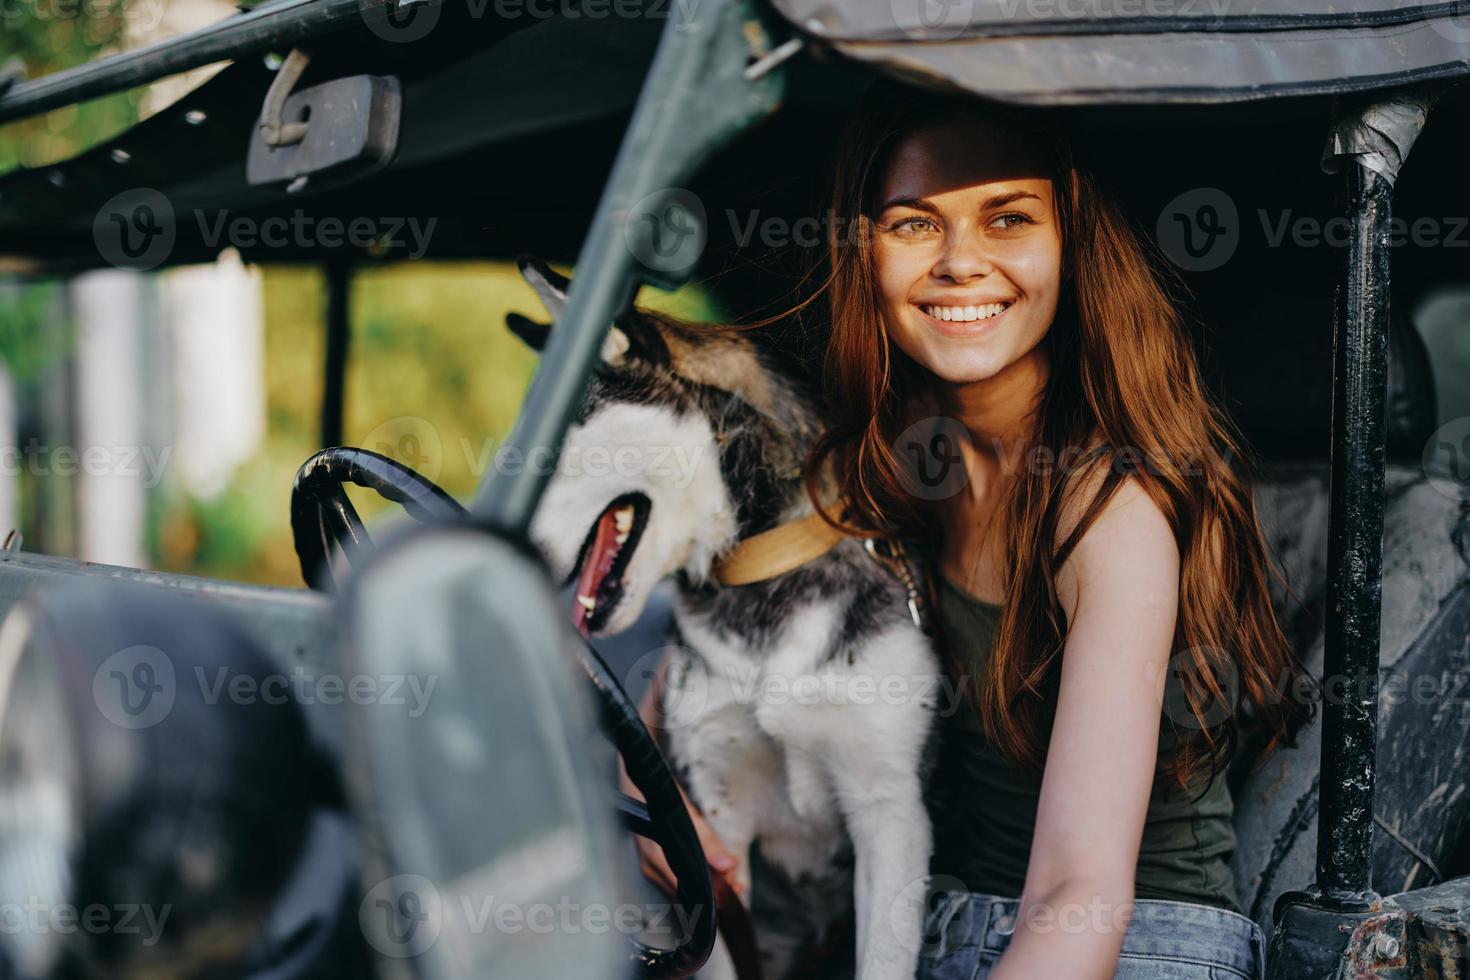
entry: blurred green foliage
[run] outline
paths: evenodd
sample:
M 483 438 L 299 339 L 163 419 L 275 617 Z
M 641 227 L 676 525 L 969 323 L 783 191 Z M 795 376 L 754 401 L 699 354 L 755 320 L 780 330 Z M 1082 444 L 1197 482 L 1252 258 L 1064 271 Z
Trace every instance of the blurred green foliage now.
M 124 45 L 134 0 L 19 0 L 0 9 L 0 72 L 20 71 L 27 79 L 77 66 Z M 0 174 L 21 166 L 37 167 L 65 159 L 122 131 L 137 119 L 141 89 L 116 94 L 0 126 Z
M 25 284 L 13 283 L 0 284 L 0 357 L 14 382 L 23 389 L 32 383 L 49 367 L 72 349 L 75 339 L 72 322 L 62 313 L 62 292 L 60 282 L 40 281 Z

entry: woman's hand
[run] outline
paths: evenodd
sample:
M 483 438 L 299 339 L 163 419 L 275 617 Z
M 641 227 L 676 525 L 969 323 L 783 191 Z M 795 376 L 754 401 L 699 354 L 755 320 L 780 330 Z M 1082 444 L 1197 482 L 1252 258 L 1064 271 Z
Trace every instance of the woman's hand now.
M 681 787 L 681 793 L 712 871 L 728 876 L 735 868 L 738 862 L 725 848 L 723 844 Z M 640 868 L 645 877 L 672 898 L 675 894 L 676 881 L 660 846 L 655 842 L 640 836 L 635 839 L 640 861 Z M 643 796 L 628 777 L 620 762 L 620 788 L 629 796 L 642 800 Z M 728 878 L 732 887 L 739 893 L 741 889 L 733 878 Z
M 732 887 L 738 892 L 743 891 L 732 875 L 739 861 L 729 852 L 681 786 L 680 791 L 709 864 L 713 872 L 726 876 Z M 656 842 L 639 836 L 635 839 L 640 861 L 640 868 L 645 877 L 672 898 L 675 894 L 676 880 L 661 847 Z M 661 664 L 655 673 L 639 707 L 639 715 L 655 738 L 662 722 L 660 693 L 663 671 L 666 664 Z M 619 785 L 622 792 L 640 801 L 644 799 L 642 792 L 632 782 L 619 758 Z

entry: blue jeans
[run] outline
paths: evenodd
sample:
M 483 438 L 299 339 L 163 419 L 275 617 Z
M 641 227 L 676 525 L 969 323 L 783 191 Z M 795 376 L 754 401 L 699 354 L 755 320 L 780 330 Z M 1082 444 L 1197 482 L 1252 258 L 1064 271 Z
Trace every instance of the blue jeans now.
M 1265 980 L 1265 940 L 1263 930 L 1251 919 L 1226 909 L 1190 903 L 1152 899 L 1136 899 L 1126 932 L 1114 980 Z M 979 980 L 988 976 L 1015 929 L 1019 899 L 963 892 L 934 893 L 925 920 L 925 947 L 920 956 L 917 980 Z M 1086 928 L 1103 913 L 1078 908 L 1071 917 L 1061 912 L 1049 919 L 1032 918 L 1032 928 L 1060 930 Z

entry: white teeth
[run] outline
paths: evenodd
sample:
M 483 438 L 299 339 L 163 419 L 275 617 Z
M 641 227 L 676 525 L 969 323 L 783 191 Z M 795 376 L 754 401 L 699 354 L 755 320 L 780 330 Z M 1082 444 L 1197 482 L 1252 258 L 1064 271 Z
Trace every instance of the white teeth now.
M 626 505 L 617 510 L 614 515 L 615 521 L 615 526 L 618 531 L 625 533 L 631 530 L 633 519 L 633 509 L 632 505 Z
M 628 532 L 620 532 L 615 538 L 615 542 L 620 545 L 625 543 L 630 536 Z
M 953 307 L 925 306 L 921 307 L 927 314 L 937 319 L 950 322 L 968 322 L 987 319 L 999 314 L 1007 308 L 1009 304 L 1003 303 L 996 303 L 979 306 Z
M 576 601 L 584 607 L 589 612 L 595 611 L 596 607 L 596 601 L 594 598 L 578 594 L 576 594 Z

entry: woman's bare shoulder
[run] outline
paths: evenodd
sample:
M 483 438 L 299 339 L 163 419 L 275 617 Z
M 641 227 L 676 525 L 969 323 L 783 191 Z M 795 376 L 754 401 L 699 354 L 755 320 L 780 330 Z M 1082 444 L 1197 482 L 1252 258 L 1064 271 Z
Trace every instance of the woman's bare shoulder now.
M 1177 593 L 1180 555 L 1172 527 L 1164 511 L 1138 476 L 1124 473 L 1104 501 L 1096 503 L 1095 512 L 1064 559 L 1057 578 L 1058 593 L 1069 623 L 1074 620 L 1082 588 L 1100 584 L 1111 590 L 1137 588 L 1156 595 L 1166 588 Z M 1107 480 L 1107 467 L 1082 476 L 1077 492 L 1066 499 L 1059 513 L 1056 547 L 1062 547 L 1094 505 Z

